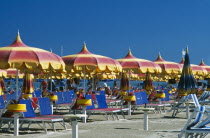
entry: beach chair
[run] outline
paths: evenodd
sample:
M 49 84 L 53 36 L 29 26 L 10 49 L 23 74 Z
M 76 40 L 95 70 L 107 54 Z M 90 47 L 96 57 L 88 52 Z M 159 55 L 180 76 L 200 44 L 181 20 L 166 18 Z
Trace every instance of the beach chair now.
M 195 107 L 194 111 L 188 120 L 184 127 L 181 131 L 181 133 L 177 136 L 180 138 L 181 138 L 184 134 L 186 138 L 191 137 L 195 137 L 195 138 L 199 137 L 200 138 L 204 138 L 209 132 L 210 134 L 210 126 L 205 126 L 210 123 L 209 108 L 210 107 L 200 106 L 200 105 L 197 98 L 195 94 L 193 95 L 192 96 L 193 100 L 195 103 Z M 204 120 L 203 118 L 206 113 L 207 116 Z M 194 116 L 195 118 L 193 122 L 193 120 Z M 195 116 L 196 114 L 196 118 Z M 207 109 L 209 110 L 206 110 Z
M 161 113 L 163 109 L 164 111 L 166 109 L 164 109 L 167 105 L 168 106 L 171 104 L 167 104 L 163 103 L 164 104 L 156 103 L 149 103 L 147 97 L 146 92 L 142 91 L 140 92 L 136 92 L 134 93 L 136 97 L 136 104 L 132 106 L 134 107 L 132 107 L 133 111 L 134 111 L 138 109 L 138 107 L 146 107 L 144 106 L 148 107 L 155 108 L 154 112 Z
M 27 123 L 28 124 L 28 128 L 27 126 L 28 130 L 29 128 L 32 124 L 32 123 L 36 123 L 37 124 L 43 129 L 46 134 L 47 132 L 46 122 L 54 131 L 56 131 L 54 123 L 58 122 L 59 124 L 60 122 L 61 126 L 63 126 L 66 131 L 66 126 L 64 125 L 65 123 L 63 119 L 61 118 L 47 118 L 36 116 L 35 112 L 34 111 L 30 100 L 20 100 L 20 104 L 26 104 L 26 107 L 27 111 L 22 113 L 23 115 L 24 116 L 19 118 L 20 122 L 20 127 L 21 129 L 23 125 Z M 4 123 L 4 120 L 8 125 L 8 129 L 10 129 L 13 123 L 13 119 L 14 120 L 12 117 L 1 117 L 1 123 L 0 125 L 1 129 Z
M 55 113 L 56 111 L 57 113 L 57 110 L 61 107 L 63 107 L 69 110 L 70 113 L 71 109 L 73 106 L 76 100 L 74 99 L 75 97 L 74 91 L 68 91 L 66 92 L 59 92 L 53 93 L 58 96 L 58 99 L 53 106 L 56 107 Z
M 183 112 L 186 108 L 186 107 L 184 103 L 185 102 L 192 99 L 192 95 L 195 96 L 192 94 L 188 94 L 190 95 L 184 96 L 176 103 L 174 103 L 174 106 L 173 104 L 169 112 L 172 111 L 173 111 L 172 116 L 172 117 L 176 117 L 178 113 L 179 114 L 181 112 Z M 195 105 L 191 106 L 188 107 L 191 109 L 195 108 Z
M 210 91 L 207 91 L 203 93 L 198 99 L 199 103 L 203 105 L 204 104 L 209 104 L 210 102 L 210 100 L 208 99 L 210 96 Z
M 40 90 L 35 90 L 33 94 L 34 94 L 34 97 L 42 97 L 42 91 Z
M 95 108 L 95 105 L 93 100 L 92 100 L 92 104 L 93 105 L 89 106 L 86 107 L 88 116 L 87 119 L 93 114 L 98 113 L 103 113 L 105 118 L 108 120 L 109 118 L 108 116 L 110 113 L 114 121 L 116 116 L 117 119 L 119 119 L 118 113 L 122 113 L 121 114 L 125 120 L 125 117 L 123 112 L 124 111 L 119 108 L 108 108 L 107 104 L 103 105 L 105 104 L 100 103 L 101 102 L 98 102 L 100 98 L 98 97 L 104 97 L 103 100 L 104 100 L 103 103 L 104 103 L 105 100 L 106 103 L 105 98 L 106 97 L 99 95 L 96 96 L 97 102 L 98 103 L 99 103 L 98 107 L 99 108 Z M 86 99 L 92 99 L 92 97 L 91 95 L 86 95 Z

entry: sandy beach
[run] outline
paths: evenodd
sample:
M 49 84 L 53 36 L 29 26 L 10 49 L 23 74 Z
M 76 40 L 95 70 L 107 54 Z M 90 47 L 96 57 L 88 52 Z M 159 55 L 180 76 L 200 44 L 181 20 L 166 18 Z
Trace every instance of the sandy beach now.
M 171 112 L 162 113 L 160 114 L 149 112 L 149 130 L 144 132 L 143 127 L 143 119 L 144 115 L 142 111 L 136 111 L 130 116 L 126 115 L 126 119 L 122 119 L 122 116 L 119 116 L 121 120 L 113 120 L 110 116 L 110 120 L 106 120 L 102 115 L 92 115 L 86 124 L 82 123 L 79 119 L 79 138 L 135 138 L 177 138 L 180 131 L 184 126 L 187 120 L 185 117 L 186 116 L 185 112 L 178 114 L 176 118 L 171 118 Z M 57 131 L 53 132 L 52 130 L 48 130 L 48 133 L 46 134 L 36 125 L 31 125 L 32 129 L 28 130 L 20 130 L 20 138 L 31 137 L 38 137 L 42 138 L 53 137 L 67 138 L 71 137 L 71 128 L 70 124 L 66 123 L 67 125 L 67 131 L 63 130 L 59 124 L 56 124 Z M 3 138 L 13 137 L 13 130 L 9 131 L 4 131 L 0 130 L 0 137 Z

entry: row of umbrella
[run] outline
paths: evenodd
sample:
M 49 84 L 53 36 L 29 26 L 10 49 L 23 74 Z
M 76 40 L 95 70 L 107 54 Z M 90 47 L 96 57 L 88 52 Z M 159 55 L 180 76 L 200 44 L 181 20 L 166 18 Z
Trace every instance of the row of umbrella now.
M 77 54 L 65 56 L 61 58 L 57 55 L 51 52 L 41 49 L 33 47 L 30 47 L 24 44 L 21 39 L 19 33 L 18 34 L 15 41 L 9 46 L 0 48 L 0 69 L 7 69 L 12 68 L 16 69 L 16 77 L 21 73 L 29 74 L 33 74 L 37 75 L 44 74 L 45 77 L 47 73 L 51 80 L 53 76 L 63 76 L 60 74 L 67 74 L 67 77 L 74 77 L 79 74 L 83 74 L 85 80 L 87 76 L 95 77 L 99 74 L 104 74 L 111 76 L 123 71 L 129 74 L 144 74 L 148 73 L 153 74 L 153 78 L 163 78 L 163 80 L 173 78 L 178 78 L 182 71 L 182 61 L 180 64 L 163 60 L 160 54 L 159 54 L 157 59 L 153 62 L 148 60 L 136 58 L 136 57 L 132 55 L 131 50 L 129 50 L 127 55 L 124 58 L 115 60 L 108 57 L 103 56 L 94 54 L 88 51 L 85 42 L 82 50 Z M 209 70 L 209 66 L 206 66 L 203 61 L 200 66 L 192 65 L 192 73 L 197 76 L 203 76 L 207 75 Z M 84 87 L 85 89 L 85 82 Z

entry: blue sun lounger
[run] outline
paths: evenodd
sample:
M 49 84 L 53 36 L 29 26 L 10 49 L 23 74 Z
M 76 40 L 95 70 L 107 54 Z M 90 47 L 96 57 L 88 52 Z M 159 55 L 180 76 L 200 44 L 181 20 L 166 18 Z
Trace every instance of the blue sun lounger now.
M 19 118 L 20 122 L 20 127 L 21 129 L 23 125 L 27 123 L 28 124 L 28 128 L 27 126 L 28 130 L 29 128 L 32 124 L 32 123 L 36 123 L 37 124 L 43 129 L 46 134 L 47 132 L 46 122 L 54 131 L 56 131 L 54 123 L 57 122 L 59 122 L 64 128 L 66 131 L 66 126 L 64 125 L 65 123 L 63 119 L 61 118 L 56 118 L 50 117 L 52 118 L 47 118 L 36 116 L 36 114 L 33 109 L 32 104 L 30 100 L 20 100 L 20 104 L 26 104 L 26 107 L 27 111 L 22 113 L 23 115 L 24 116 Z M 4 125 L 4 121 L 7 125 L 8 123 L 8 129 L 10 129 L 13 124 L 14 118 L 12 117 L 1 117 L 1 121 L 0 125 L 1 129 Z

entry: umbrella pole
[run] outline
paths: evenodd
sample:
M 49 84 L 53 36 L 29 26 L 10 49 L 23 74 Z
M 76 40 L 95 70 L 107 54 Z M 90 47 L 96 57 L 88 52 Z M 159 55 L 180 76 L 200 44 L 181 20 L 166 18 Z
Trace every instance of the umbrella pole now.
M 84 85 L 83 83 L 84 87 L 84 97 L 86 95 L 85 86 L 86 74 L 85 68 L 86 68 L 84 65 Z
M 16 71 L 16 101 L 18 101 L 18 68 Z
M 128 86 L 128 93 L 130 93 L 130 68 L 128 72 L 129 73 L 128 78 L 128 83 L 129 81 Z
M 51 86 L 50 89 L 51 93 L 52 91 L 52 69 L 51 67 L 50 74 L 50 82 L 51 80 L 50 85 Z

